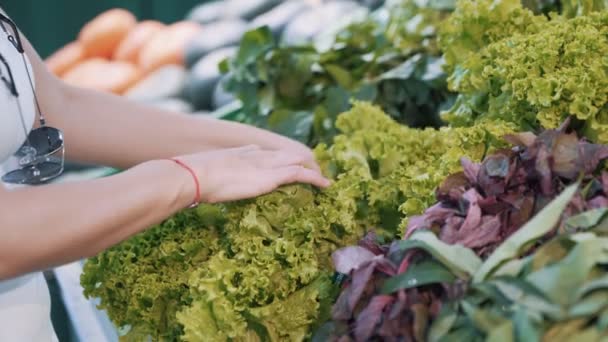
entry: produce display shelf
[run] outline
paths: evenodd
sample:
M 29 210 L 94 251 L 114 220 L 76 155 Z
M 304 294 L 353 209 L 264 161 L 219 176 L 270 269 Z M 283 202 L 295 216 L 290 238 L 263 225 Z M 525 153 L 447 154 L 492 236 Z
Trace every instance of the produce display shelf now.
M 104 311 L 97 309 L 98 300 L 86 299 L 83 294 L 83 290 L 80 284 L 80 276 L 83 270 L 84 260 L 80 260 L 55 268 L 53 272 L 61 293 L 61 299 L 69 317 L 70 322 L 73 328 L 74 338 L 78 341 L 118 342 L 118 334 Z M 106 176 L 116 172 L 113 168 L 95 168 L 89 170 L 67 173 L 55 182 L 59 183 L 72 182 L 98 178 Z
M 83 295 L 83 290 L 80 284 L 80 276 L 82 273 L 84 261 L 78 261 L 57 268 L 53 271 L 61 292 L 63 303 L 69 317 L 74 333 L 74 338 L 78 341 L 118 342 L 118 334 L 109 319 L 105 311 L 97 309 L 98 300 L 86 299 Z

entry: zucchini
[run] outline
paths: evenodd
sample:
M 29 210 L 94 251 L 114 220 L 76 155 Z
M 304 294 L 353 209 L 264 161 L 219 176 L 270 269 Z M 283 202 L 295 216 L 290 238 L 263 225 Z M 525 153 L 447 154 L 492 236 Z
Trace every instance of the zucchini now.
M 311 8 L 311 6 L 308 2 L 300 0 L 295 0 L 291 1 L 288 1 L 278 6 L 266 13 L 256 18 L 251 22 L 250 29 L 255 29 L 264 26 L 268 26 L 276 38 L 280 37 L 285 28 L 298 14 Z
M 286 27 L 282 37 L 282 42 L 287 45 L 297 45 L 306 44 L 312 42 L 314 38 L 323 32 L 327 27 L 332 25 L 349 13 L 362 8 L 360 5 L 352 1 L 334 1 L 314 8 L 305 12 L 298 16 L 292 21 Z
M 192 113 L 193 111 L 192 105 L 182 99 L 176 98 L 166 98 L 164 99 L 156 100 L 145 103 L 148 105 L 157 108 L 177 113 Z
M 211 1 L 197 6 L 190 11 L 186 17 L 187 20 L 198 22 L 200 24 L 207 24 L 221 20 L 224 16 L 225 10 L 225 1 Z
M 186 72 L 182 66 L 169 65 L 161 68 L 146 77 L 126 92 L 125 97 L 135 100 L 147 101 L 171 97 L 177 97 L 181 95 L 183 91 L 186 77 Z
M 213 95 L 212 101 L 212 105 L 213 111 L 220 108 L 236 100 L 236 98 L 233 94 L 224 89 L 224 84 L 226 80 L 229 76 L 224 74 L 217 83 Z
M 226 59 L 234 56 L 237 51 L 237 47 L 228 47 L 217 50 L 209 54 L 200 60 L 192 69 L 190 74 L 187 78 L 184 92 L 186 97 L 191 103 L 196 110 L 206 110 L 211 108 L 213 95 L 216 85 L 222 76 L 219 67 L 219 63 Z
M 200 34 L 190 41 L 186 48 L 185 55 L 186 63 L 189 68 L 193 67 L 202 57 L 217 49 L 224 47 L 238 44 L 248 27 L 247 23 L 238 19 L 234 19 L 217 22 L 204 27 Z
M 282 0 L 227 0 L 224 7 L 225 13 L 225 18 L 238 18 L 249 21 L 262 14 L 270 10 L 274 7 L 282 3 Z

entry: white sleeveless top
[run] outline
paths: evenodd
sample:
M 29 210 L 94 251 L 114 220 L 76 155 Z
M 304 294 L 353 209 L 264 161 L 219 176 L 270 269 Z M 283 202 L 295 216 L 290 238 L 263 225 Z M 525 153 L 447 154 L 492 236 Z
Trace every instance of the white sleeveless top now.
M 0 282 L 0 341 L 21 342 L 53 342 L 57 341 L 50 319 L 50 298 L 49 291 L 42 273 L 39 272 Z M 4 32 L 0 27 L 0 52 L 10 66 L 19 96 L 18 100 L 9 91 L 2 81 L 0 81 L 0 164 L 5 163 L 18 149 L 25 141 L 26 132 L 32 128 L 36 115 L 32 92 L 22 58 L 16 49 L 8 40 Z M 5 65 L 0 63 L 1 75 L 9 79 Z M 25 131 L 21 119 L 17 100 L 21 106 L 26 128 Z M 3 23 L 8 32 L 12 32 L 7 25 Z M 30 72 L 33 72 L 26 57 Z M 1 166 L 0 174 L 4 174 Z M 8 184 L 0 184 L 8 188 Z

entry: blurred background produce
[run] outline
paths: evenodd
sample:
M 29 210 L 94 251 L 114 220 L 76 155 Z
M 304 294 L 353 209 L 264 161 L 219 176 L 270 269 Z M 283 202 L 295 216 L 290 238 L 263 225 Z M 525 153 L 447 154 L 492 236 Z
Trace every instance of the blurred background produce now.
M 182 19 L 193 7 L 207 0 L 181 0 L 177 1 L 157 0 L 100 0 L 96 1 L 64 0 L 45 1 L 33 0 L 3 0 L 1 6 L 19 26 L 36 47 L 38 52 L 44 59 L 70 41 L 74 40 L 83 26 L 96 16 L 105 11 L 115 8 L 122 8 L 127 10 L 140 20 L 157 20 L 166 24 L 174 23 Z
M 217 65 L 225 59 L 233 57 L 246 31 L 268 25 L 276 40 L 288 45 L 306 45 L 323 34 L 327 37 L 338 33 L 341 28 L 356 19 L 363 20 L 370 11 L 381 6 L 384 1 L 316 0 L 233 0 L 192 2 L 186 7 L 183 2 L 167 10 L 167 3 L 155 1 L 125 5 L 108 1 L 82 11 L 80 5 L 67 1 L 64 12 L 56 14 L 61 16 L 78 11 L 79 15 L 69 16 L 81 19 L 85 12 L 86 22 L 76 20 L 68 21 L 69 30 L 60 30 L 56 42 L 38 39 L 43 22 L 36 22 L 33 28 L 24 30 L 45 58 L 50 69 L 59 77 L 71 84 L 122 95 L 152 105 L 179 112 L 209 113 L 234 102 L 235 96 L 223 88 L 227 77 L 222 77 Z M 22 26 L 29 27 L 33 22 L 26 3 L 8 3 L 6 7 Z

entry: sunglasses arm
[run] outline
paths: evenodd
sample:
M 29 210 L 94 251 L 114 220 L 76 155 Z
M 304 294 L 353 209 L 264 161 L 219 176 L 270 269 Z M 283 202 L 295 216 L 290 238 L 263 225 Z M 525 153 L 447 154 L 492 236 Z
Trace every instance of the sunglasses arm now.
M 6 79 L 3 75 L 2 77 L 0 72 L 0 78 L 6 85 L 9 89 L 12 95 L 16 97 L 20 96 L 19 95 L 17 91 L 12 73 L 9 65 L 5 58 L 0 54 L 0 61 L 6 68 L 7 69 L 10 80 Z
M 3 22 L 9 25 L 13 31 L 14 32 L 14 36 L 9 33 L 8 35 L 8 39 L 15 47 L 18 51 L 19 53 L 23 54 L 24 50 L 17 27 L 13 21 L 7 17 L 0 13 L 0 22 Z M 6 33 L 6 30 L 2 24 L 3 29 Z

